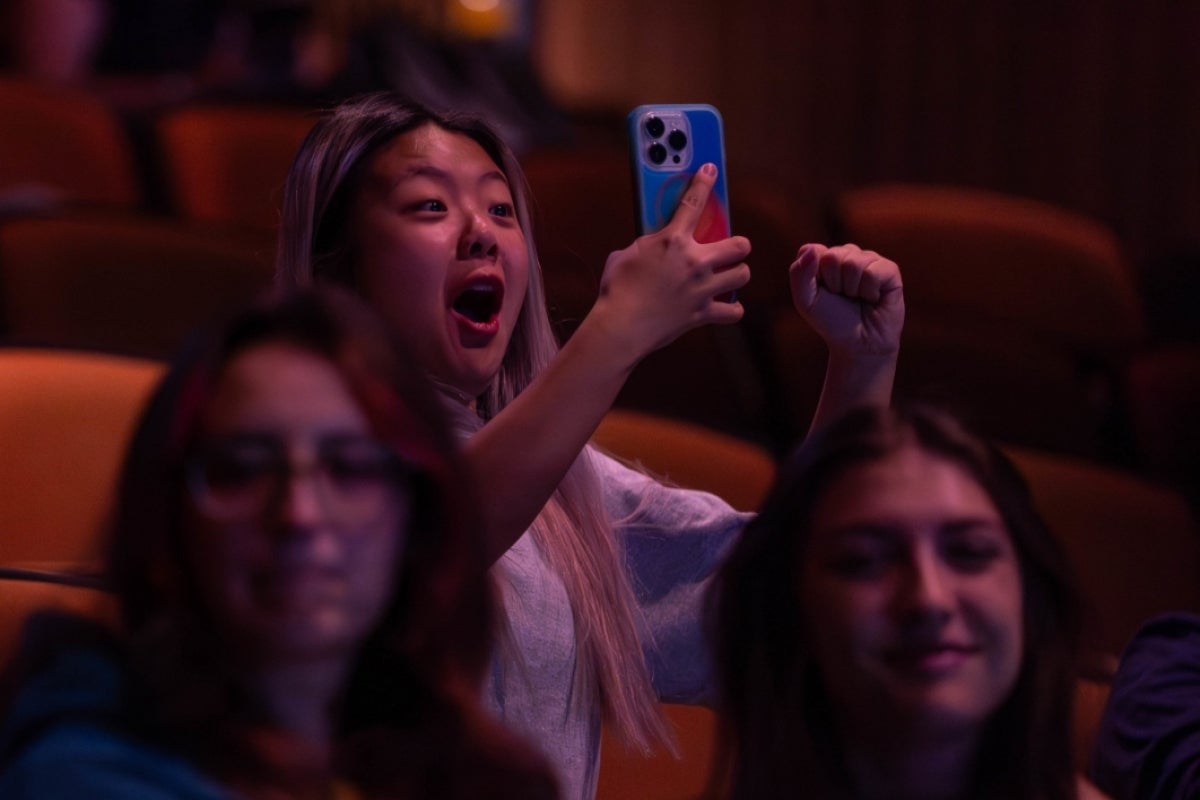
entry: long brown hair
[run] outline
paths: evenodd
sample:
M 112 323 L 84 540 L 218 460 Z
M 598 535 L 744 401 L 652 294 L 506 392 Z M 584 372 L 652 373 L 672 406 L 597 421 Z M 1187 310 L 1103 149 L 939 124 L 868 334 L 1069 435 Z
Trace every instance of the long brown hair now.
M 492 601 L 469 483 L 462 476 L 443 411 L 423 377 L 412 373 L 381 322 L 349 294 L 329 288 L 264 300 L 190 347 L 176 362 L 154 394 L 133 438 L 121 475 L 112 526 L 109 578 L 118 600 L 122 629 L 148 734 L 178 750 L 247 796 L 321 796 L 331 775 L 311 766 L 274 729 L 233 672 L 198 586 L 184 538 L 185 465 L 196 444 L 201 417 L 225 365 L 240 352 L 263 342 L 284 342 L 316 354 L 335 366 L 365 413 L 375 435 L 408 465 L 412 504 L 390 604 L 360 650 L 337 720 L 338 740 L 332 767 L 365 788 L 390 796 L 427 781 L 426 772 L 441 772 L 443 763 L 465 764 L 518 793 L 552 797 L 552 782 L 532 753 L 483 719 L 474 695 L 488 660 Z M 469 797 L 478 778 L 446 775 L 438 796 Z M 429 753 L 429 741 L 438 741 L 442 754 Z
M 475 140 L 500 168 L 508 180 L 530 257 L 528 286 L 513 336 L 496 377 L 476 403 L 477 414 L 485 422 L 506 406 L 551 362 L 558 348 L 547 310 L 530 218 L 528 187 L 515 156 L 490 126 L 475 116 L 437 112 L 388 92 L 370 94 L 344 103 L 318 122 L 301 146 L 286 181 L 276 263 L 276 283 L 289 287 L 327 281 L 355 288 L 357 282 L 354 246 L 347 219 L 365 166 L 374 154 L 398 137 L 428 123 Z M 570 600 L 579 657 L 573 696 L 579 705 L 599 705 L 607 719 L 633 743 L 646 748 L 651 741 L 671 742 L 671 735 L 660 712 L 637 631 L 636 605 L 603 504 L 601 485 L 586 452 L 577 459 L 531 528 L 535 541 L 562 582 Z M 520 654 L 505 646 L 500 655 L 520 663 Z
M 1023 659 L 1013 692 L 987 724 L 973 796 L 1057 800 L 1075 797 L 1071 744 L 1071 714 L 1080 626 L 1079 603 L 1064 555 L 1034 506 L 1025 481 L 1000 450 L 965 431 L 952 417 L 933 409 L 916 407 L 900 410 L 872 408 L 853 411 L 804 443 L 786 464 L 756 519 L 751 522 L 719 573 L 709 600 L 721 709 L 718 762 L 712 779 L 712 793 L 740 798 L 849 796 L 849 787 L 829 708 L 806 642 L 797 586 L 814 506 L 832 480 L 853 465 L 878 460 L 906 446 L 914 446 L 960 465 L 988 494 L 1002 516 L 1016 552 L 1023 588 Z

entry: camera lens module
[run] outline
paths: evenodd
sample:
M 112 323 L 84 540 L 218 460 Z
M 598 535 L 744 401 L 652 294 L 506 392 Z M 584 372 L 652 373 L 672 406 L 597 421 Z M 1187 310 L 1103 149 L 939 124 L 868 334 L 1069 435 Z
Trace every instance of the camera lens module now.
M 657 138 L 663 135 L 665 128 L 665 123 L 657 117 L 651 116 L 645 121 L 645 129 L 651 138 Z
M 667 154 L 666 147 L 659 143 L 653 143 L 648 150 L 648 158 L 653 164 L 660 165 L 666 160 Z
M 686 135 L 683 131 L 676 129 L 671 132 L 667 140 L 671 148 L 675 150 L 682 150 L 686 147 L 688 139 Z

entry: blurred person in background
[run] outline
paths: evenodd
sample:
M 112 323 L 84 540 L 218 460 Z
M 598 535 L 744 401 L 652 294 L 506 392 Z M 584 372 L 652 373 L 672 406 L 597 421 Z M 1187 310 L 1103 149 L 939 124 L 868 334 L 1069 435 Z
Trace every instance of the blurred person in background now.
M 489 653 L 492 601 L 472 487 L 460 470 L 441 410 L 421 376 L 414 375 L 385 329 L 354 298 L 329 290 L 259 304 L 181 355 L 155 392 L 134 436 L 121 473 L 113 515 L 107 572 L 121 614 L 117 630 L 61 614 L 32 618 L 23 649 L 4 674 L 0 739 L 0 795 L 9 800 L 50 797 L 243 799 L 294 798 L 554 798 L 554 779 L 535 752 L 484 713 L 476 696 Z
M 515 0 L 498 3 L 496 11 L 471 10 L 456 2 L 415 2 L 411 0 L 6 0 L 9 67 L 19 74 L 92 90 L 129 114 L 152 112 L 194 100 L 256 101 L 307 106 L 333 103 L 370 90 L 391 89 L 432 107 L 476 112 L 490 118 L 518 151 L 564 141 L 570 134 L 567 118 L 548 96 L 532 65 L 529 50 L 533 12 Z

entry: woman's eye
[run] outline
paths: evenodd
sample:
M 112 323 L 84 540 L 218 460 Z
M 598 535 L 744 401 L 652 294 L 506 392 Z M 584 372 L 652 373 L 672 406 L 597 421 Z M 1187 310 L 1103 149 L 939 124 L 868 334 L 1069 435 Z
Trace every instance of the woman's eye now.
M 836 554 L 830 559 L 829 563 L 834 573 L 841 577 L 851 579 L 869 579 L 877 577 L 883 573 L 889 565 L 891 560 L 889 554 L 883 551 L 865 550 L 851 550 Z
M 411 203 L 408 207 L 411 211 L 441 213 L 447 210 L 446 206 L 442 201 L 434 199 L 427 199 Z
M 985 543 L 954 543 L 946 547 L 944 555 L 948 563 L 960 570 L 966 572 L 980 572 L 984 570 L 1000 557 L 1000 547 Z
M 334 485 L 343 488 L 360 487 L 388 482 L 394 479 L 396 472 L 396 461 L 386 449 L 373 442 L 349 440 L 330 444 L 319 457 L 320 468 Z
M 275 474 L 279 471 L 279 460 L 268 455 L 243 453 L 226 453 L 209 458 L 204 470 L 206 483 L 212 488 L 227 488 L 240 487 L 255 483 Z
M 327 458 L 324 464 L 324 468 L 336 484 L 343 485 L 377 482 L 390 479 L 391 475 L 390 463 L 384 459 L 368 457 L 341 456 Z
M 515 216 L 515 209 L 512 203 L 499 203 L 491 207 L 490 212 L 492 215 L 500 217 L 510 218 Z

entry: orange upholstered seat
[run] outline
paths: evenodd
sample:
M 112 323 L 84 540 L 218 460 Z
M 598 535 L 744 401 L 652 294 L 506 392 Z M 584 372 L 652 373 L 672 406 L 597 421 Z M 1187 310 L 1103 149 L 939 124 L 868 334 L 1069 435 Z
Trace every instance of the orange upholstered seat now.
M 157 362 L 91 353 L 24 349 L 0 349 L 0 434 L 4 455 L 0 462 L 0 566 L 50 562 L 57 564 L 93 564 L 100 555 L 100 540 L 118 469 L 138 414 L 164 368 Z
M 263 232 L 274 231 L 278 223 L 282 188 L 295 153 L 316 118 L 313 114 L 287 107 L 247 105 L 193 105 L 169 113 L 158 122 L 157 135 L 169 192 L 177 213 L 185 219 Z
M 95 204 L 131 208 L 141 204 L 142 196 L 133 148 L 115 111 L 101 100 L 81 90 L 49 85 L 9 75 L 0 77 L 0 207 L 19 208 L 57 202 Z

